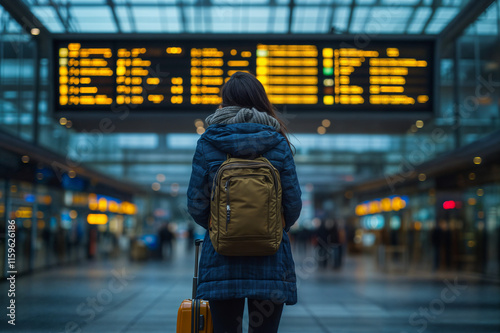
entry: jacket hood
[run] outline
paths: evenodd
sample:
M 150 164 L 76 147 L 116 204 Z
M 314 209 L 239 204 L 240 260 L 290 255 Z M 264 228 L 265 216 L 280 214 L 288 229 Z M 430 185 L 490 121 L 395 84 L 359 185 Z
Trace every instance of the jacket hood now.
M 237 157 L 254 158 L 265 153 L 275 147 L 284 139 L 282 135 L 276 131 L 273 127 L 255 123 L 238 123 L 225 125 L 218 124 L 210 125 L 202 137 L 219 150 L 227 154 Z

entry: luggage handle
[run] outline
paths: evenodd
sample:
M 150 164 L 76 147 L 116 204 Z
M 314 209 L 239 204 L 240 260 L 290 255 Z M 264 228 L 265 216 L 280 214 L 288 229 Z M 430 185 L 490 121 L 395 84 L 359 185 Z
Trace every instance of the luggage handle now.
M 195 299 L 196 297 L 196 292 L 198 281 L 198 268 L 199 256 L 199 252 L 200 244 L 204 243 L 202 239 L 196 239 L 195 242 L 195 249 L 196 247 L 195 254 L 195 262 L 194 273 L 193 282 L 192 299 Z

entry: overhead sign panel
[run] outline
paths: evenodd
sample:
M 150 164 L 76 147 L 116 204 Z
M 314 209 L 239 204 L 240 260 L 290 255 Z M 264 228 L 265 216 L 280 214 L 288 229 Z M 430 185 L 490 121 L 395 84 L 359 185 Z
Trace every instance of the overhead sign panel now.
M 236 71 L 247 71 L 257 76 L 264 86 L 273 104 L 299 110 L 334 111 L 432 111 L 432 61 L 433 47 L 431 42 L 372 41 L 367 47 L 357 48 L 338 41 L 267 41 L 227 41 L 137 41 L 133 42 L 109 41 L 55 41 L 55 64 L 56 94 L 55 99 L 56 111 L 107 111 L 113 105 L 127 105 L 135 111 L 199 110 L 201 105 L 216 105 L 220 103 L 220 89 L 224 82 Z

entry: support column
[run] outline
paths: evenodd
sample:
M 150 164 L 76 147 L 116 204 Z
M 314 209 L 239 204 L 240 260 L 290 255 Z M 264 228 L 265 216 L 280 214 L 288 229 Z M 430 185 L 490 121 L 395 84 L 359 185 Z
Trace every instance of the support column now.
M 452 127 L 453 131 L 454 139 L 454 148 L 456 149 L 460 147 L 461 142 L 461 138 L 460 125 L 461 127 L 460 118 L 460 79 L 459 75 L 460 73 L 459 69 L 460 59 L 460 46 L 459 39 L 454 41 L 454 67 L 453 71 L 454 75 L 453 89 L 454 109 L 453 116 L 454 114 L 454 122 Z
M 40 55 L 40 41 L 34 38 L 35 46 L 35 52 L 34 75 L 34 101 L 33 124 L 33 143 L 38 146 L 39 138 L 39 115 L 40 93 L 40 60 L 41 62 Z
M 5 197 L 4 201 L 5 207 L 4 217 L 5 221 L 5 227 L 4 234 L 5 232 L 4 257 L 4 263 L 2 268 L 2 272 L 0 274 L 3 278 L 7 276 L 6 274 L 8 266 L 7 267 L 8 257 L 8 232 L 10 205 L 10 180 L 6 178 L 4 188 Z

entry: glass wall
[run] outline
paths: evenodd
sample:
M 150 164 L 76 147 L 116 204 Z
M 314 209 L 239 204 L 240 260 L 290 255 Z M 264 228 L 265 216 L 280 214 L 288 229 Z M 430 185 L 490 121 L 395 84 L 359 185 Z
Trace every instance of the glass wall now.
M 493 131 L 500 128 L 500 59 L 499 55 L 500 49 L 499 25 L 500 19 L 500 1 L 496 0 L 473 24 L 468 27 L 457 41 L 459 76 L 459 106 L 460 124 L 459 131 L 462 144 L 468 144 Z
M 458 83 L 459 121 L 456 131 L 460 146 L 469 144 L 500 129 L 500 1 L 497 0 L 473 23 L 468 27 L 456 41 L 458 76 Z M 461 198 L 464 204 L 460 217 L 464 224 L 460 226 L 460 241 L 461 251 L 460 256 L 465 262 L 469 258 L 474 263 L 476 270 L 489 274 L 499 274 L 499 251 L 500 213 L 499 208 L 500 202 L 498 177 L 493 176 L 498 170 L 493 168 L 488 172 L 492 173 L 491 181 L 482 184 L 469 187 L 463 194 Z M 468 178 L 474 180 L 476 174 L 469 174 Z
M 387 268 L 391 260 L 412 271 L 426 271 L 447 270 L 470 271 L 496 277 L 500 276 L 500 177 L 498 159 L 490 158 L 473 162 L 471 157 L 471 164 L 466 168 L 458 167 L 436 176 L 418 175 L 418 183 L 407 183 L 401 188 L 390 191 L 381 188 L 373 193 L 356 192 L 344 218 L 352 220 L 357 232 L 376 235 L 370 249 L 375 250 L 374 245 L 380 245 L 376 258 Z M 439 107 L 433 120 L 410 128 L 406 136 L 407 146 L 401 148 L 399 158 L 407 162 L 407 169 L 446 152 L 469 145 L 486 136 L 500 133 L 500 1 L 497 0 L 463 31 L 459 37 L 448 45 L 443 45 L 440 54 Z M 377 203 L 382 197 L 408 196 L 408 204 L 397 213 L 384 211 L 367 215 L 369 219 L 381 223 L 364 225 L 365 217 L 355 212 L 355 207 L 366 202 L 375 202 L 373 210 L 377 212 Z M 418 163 L 412 163 L 411 156 L 416 153 L 422 157 Z M 439 131 L 439 142 L 432 140 L 433 131 Z M 361 237 L 351 239 L 354 245 L 363 244 Z
M 72 121 L 61 121 L 52 117 L 49 107 L 49 63 L 48 59 L 41 58 L 40 61 L 40 89 L 39 112 L 38 124 L 39 130 L 39 138 L 38 142 L 40 146 L 65 156 L 69 156 L 70 138 L 76 133 L 72 128 Z
M 444 143 L 448 146 L 449 150 L 469 144 L 480 138 L 500 129 L 500 67 L 499 46 L 500 6 L 497 0 L 474 22 L 465 29 L 459 38 L 446 45 L 441 45 L 439 64 L 440 68 L 438 92 L 439 103 L 435 118 L 423 128 L 409 131 L 410 135 L 414 132 L 431 134 L 436 129 L 444 133 Z
M 36 46 L 35 42 L 9 14 L 0 7 L 0 129 L 26 140 L 33 140 L 33 123 L 35 90 Z
M 39 134 L 38 143 L 42 146 L 55 152 L 66 155 L 68 151 L 69 137 L 74 133 L 71 122 L 61 126 L 58 120 L 51 117 L 48 103 L 49 73 L 49 60 L 44 58 L 38 58 L 36 51 L 36 40 L 29 34 L 25 32 L 22 27 L 0 6 L 0 129 L 28 141 L 34 141 L 35 89 L 39 88 L 38 105 L 39 114 L 38 119 Z M 35 83 L 37 69 L 40 75 L 39 86 Z
M 93 193 L 83 192 L 51 187 L 39 182 L 29 182 L 13 180 L 5 181 L 0 178 L 0 217 L 4 217 L 0 221 L 0 264 L 2 268 L 1 276 L 6 275 L 5 262 L 5 232 L 7 219 L 14 222 L 15 230 L 15 263 L 17 272 L 24 273 L 41 268 L 75 262 L 82 259 L 95 257 L 103 259 L 117 257 L 127 249 L 129 239 L 134 233 L 136 226 L 136 217 L 137 209 L 135 205 L 118 199 Z M 94 225 L 89 222 L 89 214 L 99 215 L 106 218 L 106 223 Z M 39 170 L 38 179 L 42 179 L 43 170 Z
M 0 7 L 0 131 L 31 142 L 34 138 L 34 119 L 36 52 L 36 43 L 9 14 Z M 4 171 L 3 167 L 16 163 L 10 155 L 1 150 L 0 152 L 0 267 L 4 268 L 6 256 L 6 229 L 7 219 L 12 219 L 10 206 L 28 207 L 10 195 L 12 189 L 17 191 L 18 187 L 11 187 L 9 181 L 1 178 L 9 175 L 8 166 Z M 15 227 L 20 232 L 16 233 L 16 248 L 19 252 L 16 262 L 21 272 L 29 267 L 30 235 L 31 226 L 30 221 L 24 223 L 20 220 L 21 224 Z
M 500 61 L 499 53 L 500 37 L 499 33 L 500 19 L 500 2 L 497 0 L 474 22 L 466 28 L 462 35 L 449 45 L 445 45 L 442 51 L 441 68 L 441 103 L 440 108 L 441 122 L 449 126 L 457 147 L 465 145 L 493 132 L 500 129 Z

